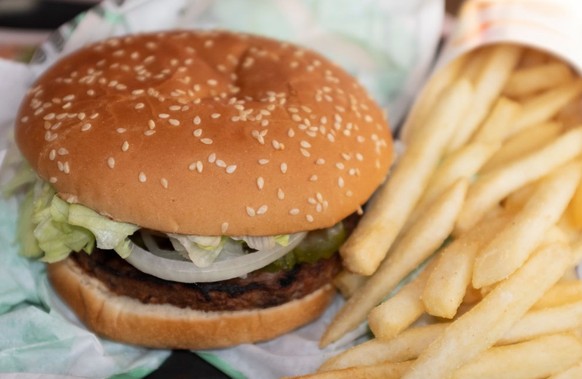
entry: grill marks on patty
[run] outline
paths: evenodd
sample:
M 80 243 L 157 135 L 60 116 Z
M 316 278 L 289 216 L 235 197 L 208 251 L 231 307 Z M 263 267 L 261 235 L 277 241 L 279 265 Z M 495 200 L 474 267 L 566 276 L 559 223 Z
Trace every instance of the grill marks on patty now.
M 166 281 L 144 273 L 136 269 L 112 251 L 95 250 L 91 255 L 80 253 L 71 256 L 87 274 L 95 277 L 105 284 L 110 290 L 118 295 L 132 297 L 146 304 L 170 304 L 178 307 L 206 311 L 231 311 L 267 308 L 283 304 L 292 300 L 299 299 L 315 291 L 329 282 L 340 271 L 340 263 L 338 255 L 326 260 L 321 260 L 313 264 L 299 264 L 289 271 L 269 272 L 258 271 L 249 274 L 244 278 L 238 278 L 217 282 L 192 284 Z

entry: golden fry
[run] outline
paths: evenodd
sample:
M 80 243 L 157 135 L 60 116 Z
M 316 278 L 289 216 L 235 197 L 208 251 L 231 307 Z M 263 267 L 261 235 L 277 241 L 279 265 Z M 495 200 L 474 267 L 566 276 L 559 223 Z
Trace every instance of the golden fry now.
M 360 323 L 365 320 L 369 311 L 378 304 L 394 289 L 396 285 L 432 254 L 445 240 L 450 233 L 464 200 L 467 186 L 466 180 L 461 180 L 454 185 L 436 201 L 432 205 L 423 216 L 395 246 L 374 275 L 369 278 L 363 287 L 353 294 L 338 313 L 321 338 L 320 345 L 324 346 L 341 338 L 344 334 L 353 329 Z
M 430 124 L 425 125 L 417 131 L 415 137 L 399 160 L 386 184 L 380 188 L 367 212 L 363 216 L 355 230 L 340 250 L 344 265 L 350 271 L 364 275 L 372 275 L 386 255 L 421 195 L 432 172 L 441 158 L 447 142 L 454 131 L 463 111 L 470 102 L 472 90 L 468 82 L 462 81 L 448 90 L 438 102 Z
M 540 148 L 547 144 L 559 136 L 563 129 L 562 124 L 557 122 L 548 122 L 527 128 L 509 138 L 482 167 L 481 173 L 486 173 L 503 166 Z
M 582 357 L 582 342 L 575 336 L 567 334 L 561 334 L 541 337 L 528 341 L 506 346 L 494 347 L 484 352 L 471 361 L 454 372 L 451 379 L 493 379 L 504 378 L 509 379 L 516 378 L 543 378 L 572 366 Z
M 518 62 L 522 52 L 522 48 L 515 45 L 497 45 L 491 48 L 491 53 L 487 55 L 487 60 L 480 72 L 475 84 L 475 98 L 470 107 L 464 115 L 461 124 L 455 134 L 451 139 L 447 151 L 451 152 L 457 149 L 468 141 L 486 117 L 492 106 L 500 94 L 510 74 Z
M 412 324 L 425 312 L 425 308 L 421 298 L 422 293 L 424 289 L 428 278 L 434 267 L 434 259 L 423 270 L 419 275 L 404 286 L 393 296 L 371 310 L 368 316 L 368 325 L 376 338 L 390 339 Z
M 559 221 L 573 195 L 582 173 L 582 166 L 576 161 L 561 168 L 554 173 L 541 180 L 532 196 L 524 207 L 507 226 L 504 230 L 497 234 L 478 254 L 475 261 L 472 283 L 473 287 L 478 289 L 484 286 L 489 286 L 506 278 L 521 266 L 529 256 L 543 241 L 546 233 L 551 227 Z
M 524 68 L 515 71 L 509 78 L 503 91 L 504 95 L 514 97 L 519 97 L 528 96 L 554 87 L 568 82 L 574 79 L 573 73 L 569 66 L 562 62 L 554 61 L 545 64 Z
M 483 300 L 448 326 L 442 335 L 426 348 L 403 378 L 407 379 L 416 378 L 427 379 L 449 377 L 455 369 L 465 364 L 482 352 L 494 345 L 496 341 L 502 337 L 550 287 L 556 283 L 571 263 L 572 254 L 568 247 L 561 244 L 553 244 L 539 250 L 517 271 L 505 281 L 496 286 Z
M 506 166 L 490 172 L 480 177 L 471 187 L 457 223 L 457 231 L 462 232 L 471 228 L 483 217 L 486 212 L 498 204 L 512 192 L 542 177 L 571 160 L 582 152 L 582 126 L 566 133 L 542 148 L 520 159 L 510 163 Z

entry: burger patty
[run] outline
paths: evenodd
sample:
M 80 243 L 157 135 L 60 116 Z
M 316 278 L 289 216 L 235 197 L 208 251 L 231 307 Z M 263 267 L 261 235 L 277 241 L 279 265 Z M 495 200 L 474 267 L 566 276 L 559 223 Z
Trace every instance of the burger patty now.
M 331 259 L 323 259 L 312 264 L 298 264 L 289 270 L 276 272 L 255 271 L 242 278 L 236 278 L 223 281 L 206 283 L 183 283 L 164 280 L 137 270 L 114 252 L 95 249 L 90 255 L 82 253 L 69 256 L 88 274 L 100 280 L 115 294 L 134 298 L 146 304 L 171 304 L 175 306 L 205 311 L 230 311 L 266 308 L 280 305 L 295 299 L 299 299 L 315 291 L 326 284 L 339 272 L 341 264 L 337 253 Z

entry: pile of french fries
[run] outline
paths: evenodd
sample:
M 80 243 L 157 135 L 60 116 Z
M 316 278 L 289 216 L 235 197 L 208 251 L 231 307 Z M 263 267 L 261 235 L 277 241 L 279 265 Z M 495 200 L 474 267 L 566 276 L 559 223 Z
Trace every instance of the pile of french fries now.
M 328 360 L 312 378 L 582 378 L 582 282 L 575 278 L 575 267 L 582 257 L 582 80 L 567 64 L 544 52 L 516 45 L 498 44 L 471 51 L 441 69 L 433 76 L 412 109 L 401 136 L 406 146 L 389 178 L 370 203 L 358 227 L 340 250 L 346 269 L 335 281 L 347 300 L 323 336 L 321 346 L 333 343 L 366 320 L 375 337 Z

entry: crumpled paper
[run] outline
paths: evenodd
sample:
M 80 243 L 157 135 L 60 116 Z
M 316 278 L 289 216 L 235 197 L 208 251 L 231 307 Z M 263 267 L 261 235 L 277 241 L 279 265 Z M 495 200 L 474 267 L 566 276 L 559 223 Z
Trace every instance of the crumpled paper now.
M 358 2 L 347 0 L 224 0 L 138 0 L 110 1 L 103 3 L 60 28 L 35 54 L 30 65 L 0 61 L 0 166 L 12 157 L 6 152 L 10 144 L 12 125 L 20 99 L 33 80 L 60 56 L 88 43 L 115 35 L 175 28 L 223 28 L 261 34 L 302 44 L 319 51 L 340 64 L 357 77 L 387 111 L 394 128 L 403 117 L 410 102 L 429 70 L 440 35 L 443 19 L 443 0 L 369 0 Z M 144 349 L 107 341 L 88 332 L 51 290 L 46 278 L 44 264 L 18 257 L 15 239 L 17 199 L 0 199 L 0 331 L 0 372 L 28 378 L 36 377 L 33 373 L 94 378 L 111 377 L 124 374 L 130 377 L 141 377 L 158 367 L 170 351 Z M 366 332 L 365 325 L 323 351 L 317 345 L 319 337 L 343 301 L 338 297 L 320 320 L 273 341 L 197 353 L 232 377 L 269 378 L 312 372 L 326 359 L 352 343 Z M 4 168 L 0 173 L 0 186 L 8 178 L 10 172 Z

